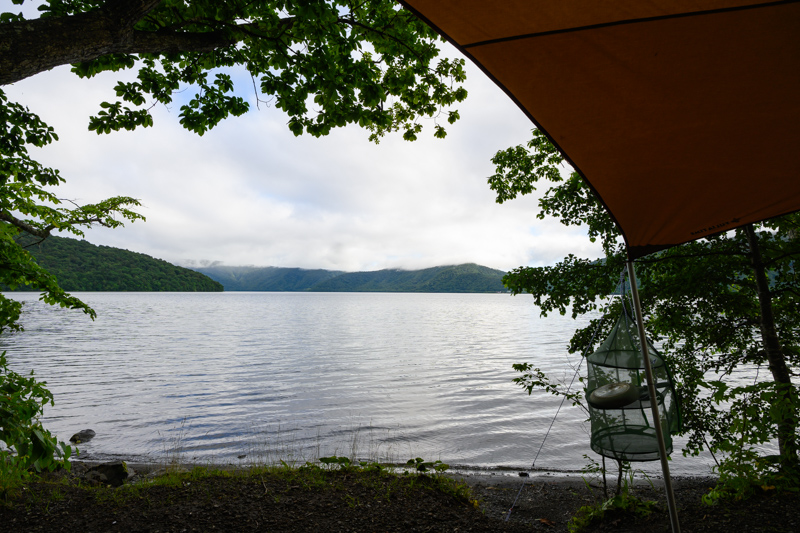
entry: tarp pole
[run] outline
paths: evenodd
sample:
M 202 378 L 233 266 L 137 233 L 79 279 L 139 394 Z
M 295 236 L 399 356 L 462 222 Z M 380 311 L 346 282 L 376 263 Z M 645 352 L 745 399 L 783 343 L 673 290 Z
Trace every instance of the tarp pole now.
M 650 402 L 658 446 L 667 497 L 672 533 L 680 533 L 680 527 L 671 479 L 661 418 L 658 406 L 657 394 L 644 325 L 633 261 L 629 258 L 627 263 L 632 295 L 644 364 Z

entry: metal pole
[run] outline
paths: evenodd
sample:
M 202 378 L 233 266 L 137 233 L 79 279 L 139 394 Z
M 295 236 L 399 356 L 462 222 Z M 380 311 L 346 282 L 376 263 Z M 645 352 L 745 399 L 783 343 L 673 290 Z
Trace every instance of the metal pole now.
M 647 382 L 649 396 L 659 450 L 659 453 L 667 497 L 672 533 L 680 533 L 680 527 L 669 468 L 665 442 L 658 405 L 655 381 L 650 358 L 644 326 L 633 262 L 630 258 L 627 262 L 628 272 L 631 284 L 631 290 L 636 317 Z

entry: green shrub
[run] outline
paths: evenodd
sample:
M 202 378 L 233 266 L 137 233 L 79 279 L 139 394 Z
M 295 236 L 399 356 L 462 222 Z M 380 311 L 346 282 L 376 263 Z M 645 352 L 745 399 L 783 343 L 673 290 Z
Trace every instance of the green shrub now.
M 757 451 L 750 449 L 742 449 L 734 456 L 726 458 L 715 468 L 719 476 L 717 484 L 710 492 L 702 497 L 702 501 L 707 505 L 716 505 L 719 501 L 734 500 L 743 500 L 760 493 L 779 492 L 800 492 L 800 476 L 797 472 L 780 469 L 780 456 L 760 456 Z
M 634 515 L 639 518 L 644 518 L 650 515 L 657 507 L 655 502 L 642 500 L 631 495 L 627 490 L 623 490 L 621 493 L 605 501 L 598 505 L 586 506 L 581 507 L 568 524 L 568 531 L 571 533 L 578 533 L 597 521 L 601 521 L 607 513 L 616 511 Z
M 51 471 L 59 467 L 69 468 L 69 458 L 72 453 L 72 448 L 62 442 L 57 442 L 56 438 L 43 428 L 39 418 L 42 414 L 45 405 L 54 403 L 52 395 L 43 382 L 37 382 L 32 373 L 27 377 L 9 370 L 5 352 L 0 355 L 0 440 L 4 445 L 0 451 L 0 492 L 16 485 L 26 479 L 29 472 Z

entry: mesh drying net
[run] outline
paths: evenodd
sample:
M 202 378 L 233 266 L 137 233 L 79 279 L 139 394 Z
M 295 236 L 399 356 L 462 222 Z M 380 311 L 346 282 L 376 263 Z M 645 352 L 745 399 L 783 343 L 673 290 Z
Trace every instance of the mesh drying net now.
M 624 312 L 615 326 L 598 350 L 587 357 L 588 375 L 586 394 L 591 419 L 591 448 L 600 455 L 624 461 L 650 461 L 659 459 L 658 445 L 636 323 Z M 671 375 L 662 357 L 648 341 L 647 343 L 656 383 L 657 401 L 668 455 L 673 451 L 671 434 L 679 431 L 681 423 L 678 403 Z

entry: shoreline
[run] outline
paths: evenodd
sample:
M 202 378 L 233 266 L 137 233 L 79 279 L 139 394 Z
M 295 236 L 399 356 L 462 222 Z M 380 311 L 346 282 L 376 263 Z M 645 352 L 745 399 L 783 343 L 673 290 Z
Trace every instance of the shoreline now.
M 19 531 L 193 531 L 394 531 L 501 532 L 541 531 L 568 533 L 572 519 L 588 506 L 596 511 L 606 498 L 600 482 L 587 481 L 580 475 L 538 471 L 525 478 L 510 472 L 464 471 L 443 473 L 443 477 L 462 481 L 468 486 L 454 486 L 430 476 L 386 475 L 374 470 L 305 469 L 262 471 L 242 465 L 149 462 L 127 463 L 141 480 L 160 470 L 186 472 L 154 483 L 129 483 L 129 490 L 117 490 L 102 483 L 73 480 L 92 462 L 74 460 L 72 476 L 53 482 L 33 482 L 0 506 L 0 521 Z M 740 531 L 786 533 L 800 530 L 800 494 L 764 491 L 745 501 L 722 501 L 711 507 L 700 501 L 717 480 L 706 476 L 673 478 L 682 530 L 686 533 L 710 533 Z M 647 531 L 651 533 L 669 533 L 670 526 L 661 479 L 636 479 L 627 489 L 640 500 L 656 502 L 645 515 L 622 510 L 604 510 L 598 520 L 589 524 L 584 533 Z M 190 470 L 196 466 L 232 471 L 230 476 Z M 616 478 L 609 480 L 609 496 L 613 496 Z
M 493 468 L 467 467 L 463 465 L 446 470 L 442 475 L 456 481 L 461 481 L 472 487 L 477 485 L 509 487 L 538 484 L 554 484 L 566 487 L 587 487 L 596 490 L 602 490 L 602 479 L 600 475 L 589 476 L 578 472 L 569 472 L 553 470 L 542 470 L 528 471 L 524 477 L 523 472 L 505 467 Z M 223 471 L 242 472 L 258 468 L 265 465 L 204 462 L 138 462 L 121 459 L 106 460 L 72 460 L 72 465 L 81 469 L 116 461 L 122 461 L 139 476 L 145 476 L 172 471 L 187 472 L 197 467 Z M 716 484 L 718 477 L 711 475 L 700 475 L 696 476 L 671 476 L 673 486 L 676 490 L 685 486 L 693 486 L 699 484 Z M 634 487 L 652 487 L 663 490 L 664 482 L 662 476 L 639 475 L 634 474 L 632 482 Z M 608 486 L 611 491 L 616 486 L 617 476 L 610 473 L 607 477 Z M 409 471 L 403 464 L 390 465 L 398 472 Z M 626 478 L 622 482 L 630 482 L 630 478 Z

